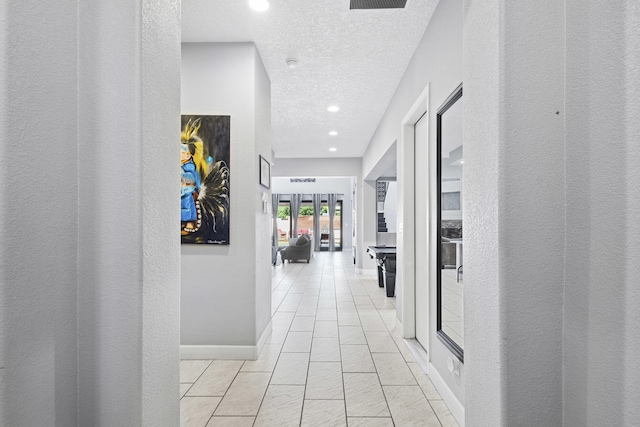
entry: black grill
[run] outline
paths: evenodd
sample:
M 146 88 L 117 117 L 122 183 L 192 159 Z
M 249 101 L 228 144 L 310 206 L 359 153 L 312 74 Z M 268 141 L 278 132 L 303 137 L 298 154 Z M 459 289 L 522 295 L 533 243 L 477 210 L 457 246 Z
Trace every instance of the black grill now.
M 407 0 L 350 0 L 350 9 L 379 9 L 400 8 L 404 8 L 406 4 Z

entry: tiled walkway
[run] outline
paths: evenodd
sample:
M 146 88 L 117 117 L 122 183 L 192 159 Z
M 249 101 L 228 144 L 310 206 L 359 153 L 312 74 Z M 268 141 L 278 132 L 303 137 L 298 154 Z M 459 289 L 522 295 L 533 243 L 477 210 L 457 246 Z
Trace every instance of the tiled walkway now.
M 310 264 L 285 264 L 273 268 L 273 332 L 257 361 L 187 360 L 181 362 L 181 416 L 183 427 L 261 426 L 458 426 L 428 378 L 421 370 L 395 328 L 395 298 L 387 298 L 373 275 L 355 275 L 351 253 L 316 253 Z

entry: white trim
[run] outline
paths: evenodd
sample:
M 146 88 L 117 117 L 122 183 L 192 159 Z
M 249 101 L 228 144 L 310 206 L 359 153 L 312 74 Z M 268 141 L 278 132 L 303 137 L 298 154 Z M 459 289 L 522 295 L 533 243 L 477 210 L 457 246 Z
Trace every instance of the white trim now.
M 414 338 L 409 339 L 404 339 L 404 341 L 414 357 L 414 358 L 420 366 L 425 374 L 428 368 L 429 361 L 428 354 L 419 342 Z
M 272 331 L 272 321 L 271 319 L 265 328 L 258 341 L 256 347 L 257 352 L 256 353 L 256 358 L 251 360 L 256 360 L 262 351 L 263 348 L 267 340 L 271 335 Z
M 414 357 L 423 372 L 428 376 L 459 425 L 461 427 L 465 427 L 465 411 L 464 407 L 447 384 L 433 364 L 430 363 L 428 354 L 418 341 L 414 339 L 405 339 L 404 341 Z
M 458 423 L 460 427 L 465 427 L 465 409 L 461 402 L 456 397 L 452 390 L 449 387 L 446 382 L 441 376 L 433 364 L 428 363 L 428 365 L 426 373 L 441 396 L 451 413 Z
M 398 216 L 398 256 L 401 260 L 401 267 L 397 274 L 399 278 L 397 285 L 401 285 L 402 301 L 402 336 L 407 337 L 415 337 L 415 199 L 415 135 L 414 126 L 423 116 L 429 112 L 429 84 L 427 84 L 403 119 L 401 126 L 401 135 L 398 148 L 398 182 L 403 184 L 402 193 L 402 214 Z M 429 346 L 427 341 L 427 351 Z
M 180 345 L 180 359 L 210 359 L 233 360 L 256 360 L 261 352 L 267 340 L 272 332 L 272 322 L 270 321 L 266 327 L 256 345 Z
M 403 330 L 404 331 L 402 322 L 396 317 L 395 320 L 396 326 L 395 326 L 396 328 L 400 333 L 403 338 L 405 338 L 403 334 Z
M 257 346 L 247 345 L 180 345 L 180 359 L 211 359 L 234 360 L 255 360 L 257 355 Z

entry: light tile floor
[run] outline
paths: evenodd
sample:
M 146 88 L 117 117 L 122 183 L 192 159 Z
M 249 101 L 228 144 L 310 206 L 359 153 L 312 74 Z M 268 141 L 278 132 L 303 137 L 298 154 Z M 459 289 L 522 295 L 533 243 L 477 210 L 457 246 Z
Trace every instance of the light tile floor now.
M 395 327 L 395 298 L 387 298 L 383 289 L 378 287 L 376 275 L 356 275 L 350 252 L 316 253 L 309 264 L 289 264 L 273 267 L 272 294 L 273 332 L 257 361 L 183 360 L 180 367 L 181 425 L 186 427 L 249 426 L 458 426 L 431 382 L 414 359 Z

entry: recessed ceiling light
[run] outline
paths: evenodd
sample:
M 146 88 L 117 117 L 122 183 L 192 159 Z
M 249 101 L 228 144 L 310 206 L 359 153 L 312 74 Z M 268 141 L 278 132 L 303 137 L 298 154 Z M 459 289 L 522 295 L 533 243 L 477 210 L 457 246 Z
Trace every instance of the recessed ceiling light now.
M 290 69 L 294 69 L 297 68 L 297 60 L 293 59 L 294 58 L 290 58 L 286 60 L 287 67 Z
M 336 150 L 338 149 L 333 147 L 328 150 L 332 152 L 338 151 Z
M 257 11 L 261 11 L 259 12 L 265 11 L 269 8 L 269 4 L 267 0 L 249 0 L 249 3 L 250 7 Z
M 340 110 L 341 109 L 337 106 L 334 105 L 327 108 L 327 110 L 331 112 L 336 112 Z
M 331 131 L 330 130 L 329 135 L 334 136 L 335 136 L 339 133 L 336 131 Z

